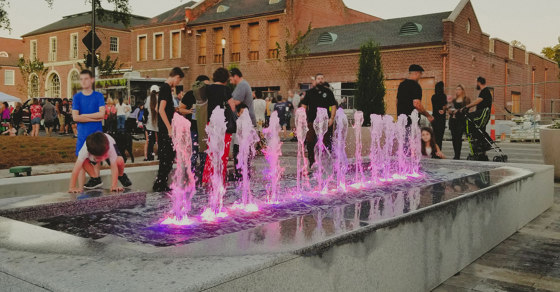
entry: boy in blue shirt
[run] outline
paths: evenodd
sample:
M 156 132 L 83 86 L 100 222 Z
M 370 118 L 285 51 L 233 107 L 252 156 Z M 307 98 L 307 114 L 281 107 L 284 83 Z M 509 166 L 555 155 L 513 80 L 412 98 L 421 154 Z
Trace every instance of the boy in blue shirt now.
M 105 103 L 103 95 L 99 92 L 93 90 L 93 84 L 95 81 L 93 73 L 89 70 L 82 70 L 80 74 L 80 83 L 82 91 L 73 96 L 72 111 L 73 120 L 77 123 L 77 130 L 78 132 L 76 146 L 76 156 L 78 156 L 80 150 L 84 144 L 88 136 L 94 133 L 102 130 L 102 124 L 105 114 Z M 103 185 L 99 176 L 100 164 L 95 165 L 93 173 L 94 174 L 84 186 L 87 189 L 92 189 L 100 187 Z M 85 180 L 85 172 L 82 171 L 79 178 L 81 186 Z

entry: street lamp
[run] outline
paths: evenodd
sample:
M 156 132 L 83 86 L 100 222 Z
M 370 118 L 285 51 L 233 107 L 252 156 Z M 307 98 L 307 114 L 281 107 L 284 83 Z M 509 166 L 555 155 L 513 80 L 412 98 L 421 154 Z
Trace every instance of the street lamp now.
M 225 67 L 225 53 L 226 39 L 224 38 L 223 37 L 221 41 L 222 47 L 222 67 Z

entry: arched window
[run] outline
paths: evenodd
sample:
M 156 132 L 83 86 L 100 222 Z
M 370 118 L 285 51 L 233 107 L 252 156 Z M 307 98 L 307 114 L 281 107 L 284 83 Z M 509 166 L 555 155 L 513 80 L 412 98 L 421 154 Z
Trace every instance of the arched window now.
M 35 98 L 39 97 L 39 79 L 37 75 L 35 74 L 31 74 L 29 80 L 28 94 L 30 98 Z
M 69 90 L 70 96 L 68 96 L 69 98 L 72 97 L 81 90 L 80 80 L 78 71 L 73 70 L 75 71 L 71 71 L 69 81 L 68 87 L 69 85 Z
M 59 98 L 61 97 L 60 90 L 60 80 L 58 74 L 54 73 L 52 74 L 51 74 L 48 80 L 48 85 L 49 83 L 48 90 L 48 97 L 54 97 Z

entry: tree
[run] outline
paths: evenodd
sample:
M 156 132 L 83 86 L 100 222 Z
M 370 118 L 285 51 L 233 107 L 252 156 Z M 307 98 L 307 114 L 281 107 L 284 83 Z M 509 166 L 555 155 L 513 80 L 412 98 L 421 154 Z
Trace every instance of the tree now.
M 106 55 L 103 59 L 101 56 L 101 52 L 97 58 L 96 66 L 99 71 L 99 77 L 112 77 L 118 73 L 116 71 L 120 70 L 124 66 L 119 61 L 118 57 L 113 60 L 110 55 Z M 84 54 L 84 63 L 78 63 L 80 70 L 86 69 L 91 67 L 91 61 L 88 61 L 87 54 Z
M 303 39 L 308 35 L 311 30 L 311 24 L 309 24 L 307 31 L 304 33 L 299 31 L 295 39 L 291 40 L 291 32 L 286 28 L 286 40 L 283 45 L 277 42 L 276 45 L 276 59 L 271 62 L 276 68 L 283 80 L 285 80 L 289 89 L 296 89 L 297 81 L 299 77 L 305 61 L 310 51 L 308 47 L 303 44 Z
M 24 95 L 30 97 L 38 97 L 40 92 L 31 92 L 35 89 L 29 87 L 30 79 L 33 74 L 37 75 L 38 81 L 39 84 L 43 83 L 44 85 L 44 80 L 49 69 L 43 65 L 45 64 L 38 59 L 32 60 L 20 58 L 18 62 L 18 67 L 20 71 L 23 80 L 22 84 L 18 85 L 18 90 Z
M 560 69 L 560 36 L 558 39 L 558 44 L 557 44 L 554 46 L 546 47 L 542 49 L 541 54 L 551 60 L 553 60 L 557 62 Z
M 512 42 L 511 40 L 511 46 L 516 47 L 521 49 L 526 50 L 526 46 L 521 42 L 517 40 L 513 40 Z
M 96 13 L 99 20 L 107 20 L 109 19 L 116 23 L 122 23 L 127 27 L 130 23 L 130 17 L 131 13 L 130 9 L 129 0 L 105 0 L 110 4 L 114 4 L 114 9 L 111 11 L 106 10 L 102 7 L 101 0 L 86 0 L 87 3 L 91 3 L 91 1 L 95 1 Z M 6 10 L 9 6 L 10 0 L 0 0 L 0 29 L 11 31 L 11 27 L 9 18 Z M 52 8 L 55 0 L 44 0 L 50 8 Z
M 364 125 L 370 125 L 370 115 L 375 114 L 384 115 L 386 110 L 385 105 L 384 98 L 386 91 L 384 80 L 385 80 L 382 65 L 380 47 L 373 41 L 369 41 L 361 45 L 360 52 L 359 67 L 357 80 L 355 97 L 357 105 L 357 109 L 364 113 Z

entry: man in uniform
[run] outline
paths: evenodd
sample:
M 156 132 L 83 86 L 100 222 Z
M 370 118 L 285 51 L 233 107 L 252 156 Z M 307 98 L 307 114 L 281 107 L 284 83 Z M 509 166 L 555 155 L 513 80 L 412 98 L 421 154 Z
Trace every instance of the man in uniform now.
M 397 97 L 397 115 L 406 114 L 404 115 L 410 116 L 415 108 L 421 115 L 424 115 L 431 123 L 434 119 L 433 116 L 428 112 L 426 111 L 421 102 L 422 96 L 422 89 L 419 83 L 418 83 L 424 71 L 424 69 L 419 65 L 414 64 L 409 67 L 409 74 L 408 78 L 401 82 L 398 88 Z M 411 123 L 410 117 L 408 119 L 408 127 Z

